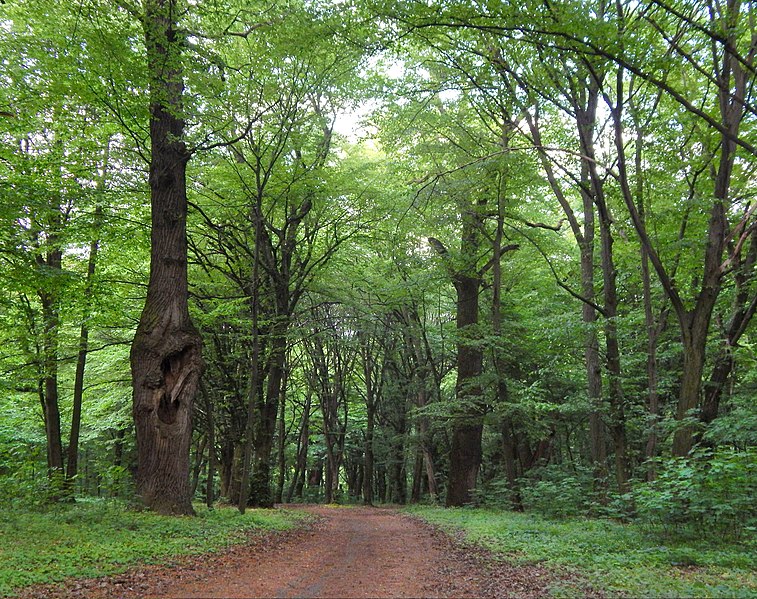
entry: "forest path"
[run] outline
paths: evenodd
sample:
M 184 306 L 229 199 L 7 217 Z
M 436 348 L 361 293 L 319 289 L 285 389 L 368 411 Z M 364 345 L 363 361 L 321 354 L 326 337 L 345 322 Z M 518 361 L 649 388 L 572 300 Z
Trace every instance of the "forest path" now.
M 483 577 L 477 577 L 468 564 L 452 559 L 432 530 L 413 519 L 386 508 L 307 506 L 302 508 L 322 519 L 315 527 L 286 541 L 270 553 L 259 554 L 233 571 L 209 572 L 201 578 L 161 589 L 160 596 L 173 598 L 194 597 L 430 597 L 481 597 Z
M 62 584 L 30 587 L 20 593 L 23 599 L 121 599 L 207 597 L 336 597 L 340 598 L 389 597 L 512 597 L 527 599 L 547 596 L 552 587 L 568 584 L 580 594 L 599 596 L 572 574 L 535 564 L 521 565 L 512 564 L 396 510 L 385 508 L 287 505 L 287 509 L 302 509 L 318 517 L 316 524 L 289 531 L 251 535 L 247 544 L 234 546 L 218 553 L 176 558 L 172 563 L 137 566 L 121 574 L 99 578 L 71 579 Z

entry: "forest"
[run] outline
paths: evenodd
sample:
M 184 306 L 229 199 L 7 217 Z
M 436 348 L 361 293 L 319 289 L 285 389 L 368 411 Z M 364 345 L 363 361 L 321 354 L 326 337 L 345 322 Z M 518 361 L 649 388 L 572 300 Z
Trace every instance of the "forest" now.
M 750 0 L 142 0 L 3 0 L 0 11 L 0 500 L 20 510 L 109 499 L 174 516 L 228 503 L 244 510 L 296 503 L 470 507 L 554 518 L 602 518 L 675 535 L 753 543 L 757 523 L 757 350 L 751 342 L 757 305 L 757 14 Z

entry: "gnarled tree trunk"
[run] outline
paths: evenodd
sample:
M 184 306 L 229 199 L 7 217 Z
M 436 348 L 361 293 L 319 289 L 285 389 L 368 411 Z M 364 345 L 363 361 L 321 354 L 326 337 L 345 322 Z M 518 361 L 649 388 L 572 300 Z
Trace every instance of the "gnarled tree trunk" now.
M 185 175 L 189 154 L 183 142 L 184 122 L 181 115 L 183 86 L 180 58 L 181 40 L 175 19 L 179 11 L 175 0 L 144 0 L 144 26 L 150 82 L 150 120 L 151 156 L 149 178 L 151 197 L 151 268 L 146 302 L 131 349 L 133 408 L 137 445 L 137 492 L 147 507 L 164 514 L 192 514 L 189 462 L 193 403 L 203 366 L 201 355 L 201 338 L 190 319 L 188 311 L 186 216 L 187 206 Z

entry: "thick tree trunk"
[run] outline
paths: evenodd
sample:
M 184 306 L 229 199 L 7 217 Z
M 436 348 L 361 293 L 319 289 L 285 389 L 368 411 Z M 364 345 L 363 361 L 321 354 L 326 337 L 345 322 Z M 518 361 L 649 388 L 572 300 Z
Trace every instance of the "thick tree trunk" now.
M 458 275 L 454 280 L 457 293 L 457 327 L 459 339 L 457 346 L 457 372 L 456 395 L 459 404 L 453 417 L 453 427 L 450 454 L 450 467 L 446 503 L 447 507 L 460 506 L 472 503 L 482 456 L 481 442 L 483 429 L 483 415 L 480 404 L 481 398 L 481 391 L 478 379 L 481 373 L 483 357 L 481 348 L 475 339 L 467 339 L 472 335 L 471 328 L 478 324 L 480 278 Z
M 183 86 L 179 55 L 181 40 L 174 20 L 179 12 L 174 0 L 145 0 L 144 24 L 150 80 L 150 136 L 152 147 L 150 166 L 151 211 L 152 219 L 150 276 L 146 301 L 132 346 L 130 357 L 133 383 L 133 409 L 137 446 L 137 492 L 146 506 L 160 513 L 171 514 L 193 514 L 189 473 L 189 451 L 191 440 L 193 403 L 203 366 L 201 355 L 201 338 L 190 319 L 188 311 L 186 216 L 186 165 L 189 155 L 183 142 L 184 123 L 181 116 Z
M 701 316 L 697 318 L 692 314 L 689 319 L 691 324 L 684 329 L 683 340 L 683 360 L 681 382 L 675 419 L 681 423 L 674 433 L 672 450 L 673 456 L 686 456 L 691 451 L 695 427 L 691 422 L 686 421 L 687 417 L 695 418 L 695 411 L 699 403 L 705 359 L 706 337 L 709 326 L 709 318 L 705 324 Z

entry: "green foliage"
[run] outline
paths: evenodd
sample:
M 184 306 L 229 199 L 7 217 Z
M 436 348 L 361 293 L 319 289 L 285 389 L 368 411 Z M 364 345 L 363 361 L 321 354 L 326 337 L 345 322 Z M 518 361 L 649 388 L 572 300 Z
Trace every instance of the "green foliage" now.
M 685 458 L 676 458 L 665 462 L 656 480 L 641 487 L 636 494 L 636 506 L 643 521 L 652 528 L 670 534 L 691 534 L 700 538 L 713 534 L 728 536 L 754 535 L 757 530 L 757 451 L 753 448 L 744 451 L 722 448 L 717 450 L 702 449 Z
M 536 470 L 533 475 L 521 485 L 521 492 L 525 508 L 549 517 L 575 517 L 590 512 L 593 505 L 591 472 L 586 468 L 571 472 L 559 467 L 544 467 Z
M 190 555 L 218 551 L 230 545 L 244 543 L 248 534 L 255 531 L 288 529 L 302 521 L 305 514 L 282 510 L 248 510 L 243 517 L 234 508 L 209 510 L 196 506 L 198 517 L 177 518 L 129 510 L 120 502 L 90 501 L 43 511 L 6 510 L 0 513 L 0 536 L 3 540 L 0 550 L 0 596 L 12 595 L 23 587 L 35 584 L 59 582 L 68 577 L 94 577 L 124 571 L 128 566 L 138 563 L 160 563 L 178 555 Z
M 555 520 L 532 514 L 522 514 L 492 509 L 444 509 L 429 507 L 413 507 L 409 512 L 448 530 L 463 530 L 470 541 L 485 547 L 516 563 L 540 563 L 552 567 L 567 568 L 589 581 L 594 588 L 613 596 L 674 597 L 710 597 L 757 596 L 757 574 L 754 569 L 757 547 L 754 539 L 740 544 L 714 542 L 710 539 L 690 540 L 667 540 L 663 545 L 658 537 L 651 535 L 642 527 L 605 520 L 573 518 Z M 559 594 L 584 595 L 586 588 L 561 588 Z

